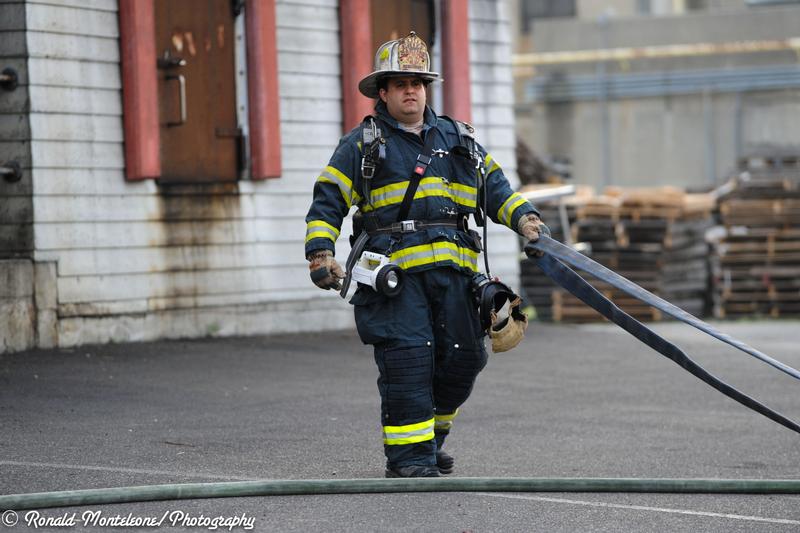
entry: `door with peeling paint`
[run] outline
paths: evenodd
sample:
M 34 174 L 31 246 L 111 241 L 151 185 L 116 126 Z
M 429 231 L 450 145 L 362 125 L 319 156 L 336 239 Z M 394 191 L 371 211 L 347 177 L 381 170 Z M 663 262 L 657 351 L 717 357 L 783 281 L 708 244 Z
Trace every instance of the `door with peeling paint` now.
M 236 114 L 234 16 L 232 0 L 155 0 L 156 36 L 156 49 L 158 57 L 153 59 L 158 65 L 162 176 L 162 182 L 206 182 L 235 181 L 239 175 L 239 153 L 242 141 Z

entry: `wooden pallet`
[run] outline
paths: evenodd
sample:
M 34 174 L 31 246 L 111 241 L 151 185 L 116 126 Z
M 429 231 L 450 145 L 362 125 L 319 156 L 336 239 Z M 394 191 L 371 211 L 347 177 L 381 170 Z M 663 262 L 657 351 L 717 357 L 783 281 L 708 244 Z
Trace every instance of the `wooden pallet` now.
M 789 153 L 785 154 L 753 155 L 741 157 L 738 161 L 738 168 L 742 170 L 754 170 L 779 169 L 800 169 L 800 154 Z

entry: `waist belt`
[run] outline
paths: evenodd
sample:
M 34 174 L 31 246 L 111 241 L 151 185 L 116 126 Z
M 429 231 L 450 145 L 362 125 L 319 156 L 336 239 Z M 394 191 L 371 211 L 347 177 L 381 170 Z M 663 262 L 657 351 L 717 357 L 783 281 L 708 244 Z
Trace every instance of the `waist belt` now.
M 458 229 L 466 231 L 467 227 L 466 217 L 462 217 L 457 219 L 414 220 L 405 220 L 393 223 L 389 225 L 381 227 L 370 228 L 368 223 L 365 225 L 365 229 L 369 235 L 384 234 L 410 233 L 425 229 L 440 227 Z
M 591 307 L 638 339 L 674 362 L 715 389 L 745 406 L 800 434 L 800 425 L 743 393 L 712 375 L 691 359 L 680 349 L 623 311 L 564 263 L 589 273 L 651 306 L 767 363 L 793 377 L 800 379 L 800 372 L 727 335 L 716 330 L 708 324 L 572 249 L 546 236 L 541 236 L 538 240 L 525 245 L 525 251 L 550 278 Z M 540 257 L 536 257 L 535 251 L 546 253 Z

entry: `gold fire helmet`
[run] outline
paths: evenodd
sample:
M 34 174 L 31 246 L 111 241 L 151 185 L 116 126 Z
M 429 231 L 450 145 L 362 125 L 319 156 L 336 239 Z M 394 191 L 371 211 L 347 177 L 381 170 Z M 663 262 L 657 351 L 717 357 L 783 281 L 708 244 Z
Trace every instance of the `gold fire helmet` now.
M 379 79 L 389 76 L 415 76 L 427 81 L 441 80 L 439 73 L 430 71 L 430 57 L 425 42 L 412 30 L 408 36 L 382 44 L 377 50 L 374 61 L 374 71 L 359 82 L 359 91 L 364 95 L 370 98 L 378 98 L 379 94 L 377 86 Z

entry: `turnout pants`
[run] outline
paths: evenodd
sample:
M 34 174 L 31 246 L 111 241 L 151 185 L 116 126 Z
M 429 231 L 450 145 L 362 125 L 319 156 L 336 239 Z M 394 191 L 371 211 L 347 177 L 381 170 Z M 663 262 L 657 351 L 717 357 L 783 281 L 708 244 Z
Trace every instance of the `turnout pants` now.
M 379 370 L 378 387 L 381 397 L 381 422 L 388 467 L 436 464 L 435 453 L 449 431 L 458 409 L 469 397 L 478 373 L 486 366 L 487 356 L 477 310 L 470 288 L 470 277 L 451 268 L 439 268 L 405 275 L 403 290 L 393 298 L 383 297 L 368 287 L 360 286 L 352 299 L 358 332 L 363 342 L 374 346 L 374 356 Z

